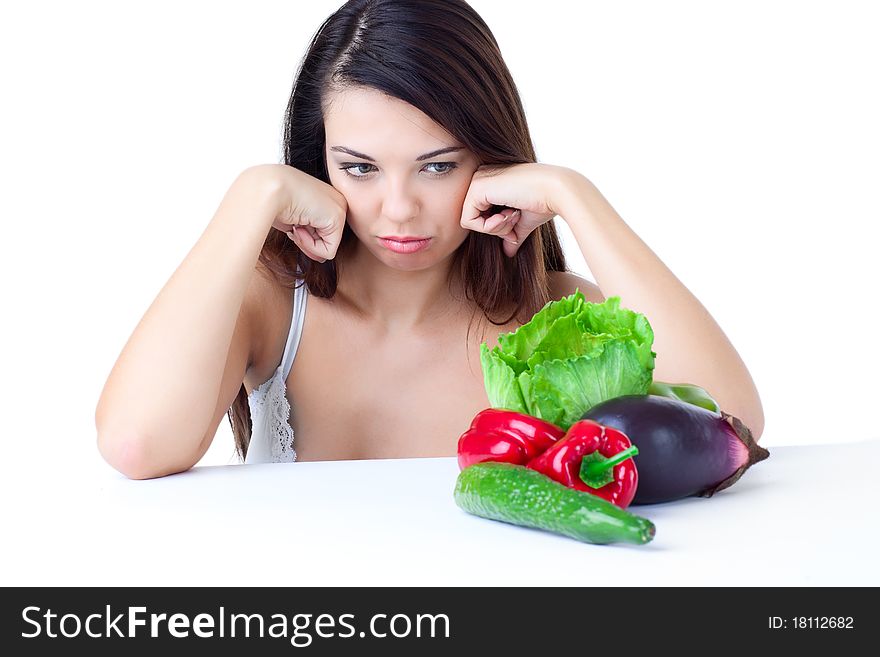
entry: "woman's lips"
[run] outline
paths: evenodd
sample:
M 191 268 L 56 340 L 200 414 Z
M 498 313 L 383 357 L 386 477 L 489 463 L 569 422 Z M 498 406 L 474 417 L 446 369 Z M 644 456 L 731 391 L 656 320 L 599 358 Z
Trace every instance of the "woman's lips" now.
M 381 245 L 394 252 L 406 254 L 418 252 L 426 248 L 430 242 L 431 238 L 421 239 L 408 239 L 404 241 L 382 238 L 378 238 Z

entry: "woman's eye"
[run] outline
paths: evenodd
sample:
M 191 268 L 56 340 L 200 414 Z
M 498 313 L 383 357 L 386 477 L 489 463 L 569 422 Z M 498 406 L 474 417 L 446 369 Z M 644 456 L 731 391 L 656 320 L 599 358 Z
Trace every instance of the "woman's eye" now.
M 452 162 L 442 162 L 438 163 L 432 163 L 427 166 L 434 166 L 438 165 L 442 167 L 449 167 L 439 172 L 440 175 L 445 174 L 450 172 L 456 168 L 457 164 Z
M 368 178 L 371 171 L 363 171 L 361 167 L 375 168 L 373 165 L 364 163 L 350 163 L 339 168 L 352 178 Z M 434 167 L 444 167 L 439 171 L 435 169 L 432 175 L 438 177 L 448 174 L 458 166 L 455 162 L 436 162 L 428 164 L 425 168 Z M 356 170 L 360 173 L 354 173 L 350 170 Z
M 349 170 L 361 167 L 370 167 L 373 165 L 365 164 L 352 164 L 345 166 L 339 168 L 344 171 L 353 177 L 362 177 L 370 172 L 361 171 L 361 174 L 354 174 Z

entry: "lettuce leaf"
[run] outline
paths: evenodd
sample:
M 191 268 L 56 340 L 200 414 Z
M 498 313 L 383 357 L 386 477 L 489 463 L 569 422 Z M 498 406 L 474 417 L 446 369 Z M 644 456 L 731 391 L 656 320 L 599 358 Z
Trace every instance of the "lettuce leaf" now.
M 566 430 L 593 406 L 608 399 L 629 394 L 647 394 L 653 379 L 655 353 L 652 349 L 654 335 L 646 316 L 620 307 L 620 297 L 610 297 L 600 304 L 588 303 L 578 288 L 574 294 L 548 303 L 525 324 L 513 332 L 499 335 L 498 345 L 490 351 L 486 343 L 481 345 L 481 361 L 487 395 L 492 407 L 514 410 L 550 421 Z

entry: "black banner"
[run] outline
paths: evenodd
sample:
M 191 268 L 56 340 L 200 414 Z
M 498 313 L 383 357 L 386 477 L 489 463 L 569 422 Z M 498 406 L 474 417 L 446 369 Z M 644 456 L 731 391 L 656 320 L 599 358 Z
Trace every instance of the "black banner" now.
M 764 649 L 799 647 L 845 650 L 879 635 L 876 588 L 550 588 L 528 587 L 494 588 L 310 588 L 105 588 L 2 588 L 2 648 L 5 654 L 20 654 L 32 648 L 40 654 L 64 654 L 80 647 L 93 655 L 112 654 L 131 648 L 161 649 L 163 655 L 192 654 L 193 649 L 228 643 L 234 648 L 256 648 L 260 655 L 307 653 L 339 655 L 377 649 L 383 654 L 443 654 L 476 646 L 516 652 L 568 648 L 587 654 L 604 647 L 620 650 L 670 648 L 679 652 L 704 654 L 754 641 Z

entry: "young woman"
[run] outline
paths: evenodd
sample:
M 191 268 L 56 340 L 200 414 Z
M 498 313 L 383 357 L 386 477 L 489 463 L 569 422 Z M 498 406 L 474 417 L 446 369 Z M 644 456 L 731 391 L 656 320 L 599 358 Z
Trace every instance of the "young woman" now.
M 490 29 L 464 0 L 351 0 L 329 17 L 316 33 L 299 70 L 285 115 L 284 163 L 249 166 L 233 182 L 203 234 L 153 302 L 125 346 L 107 380 L 96 410 L 99 450 L 109 463 L 132 479 L 157 477 L 189 469 L 206 453 L 225 414 L 229 415 L 239 455 L 246 463 L 455 455 L 457 440 L 475 414 L 488 406 L 478 352 L 481 341 L 495 346 L 498 334 L 515 330 L 548 302 L 580 290 L 590 302 L 618 294 L 623 306 L 646 314 L 655 333 L 656 380 L 696 383 L 710 390 L 723 409 L 744 421 L 758 438 L 763 430 L 762 406 L 748 370 L 718 325 L 700 303 L 619 216 L 586 177 L 569 168 L 537 163 L 521 100 Z M 570 226 L 599 286 L 568 272 L 552 219 L 557 215 Z

